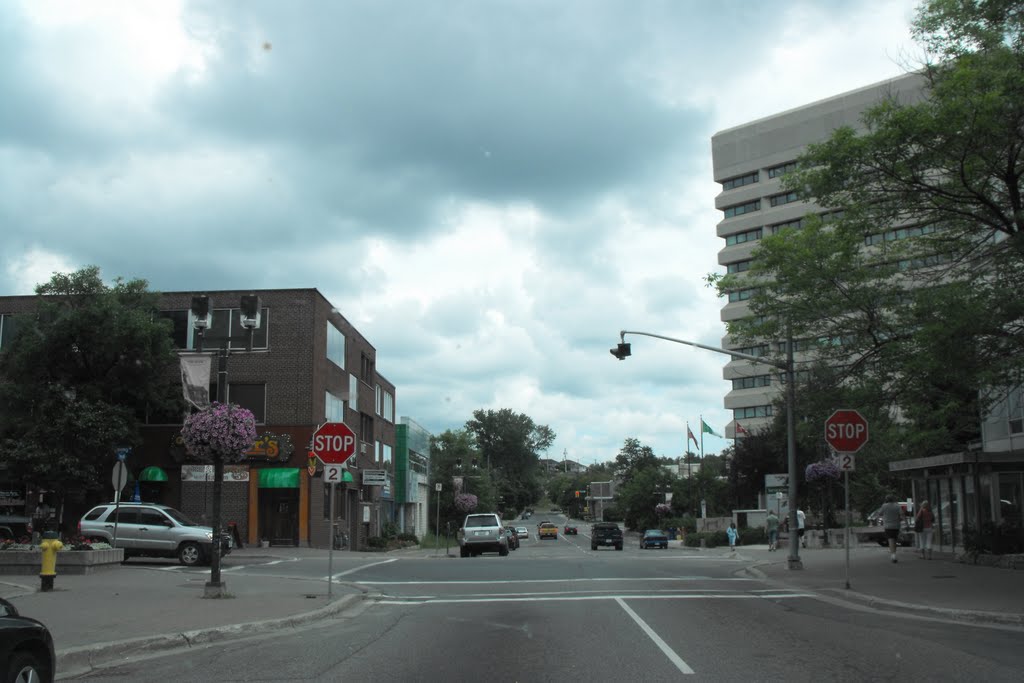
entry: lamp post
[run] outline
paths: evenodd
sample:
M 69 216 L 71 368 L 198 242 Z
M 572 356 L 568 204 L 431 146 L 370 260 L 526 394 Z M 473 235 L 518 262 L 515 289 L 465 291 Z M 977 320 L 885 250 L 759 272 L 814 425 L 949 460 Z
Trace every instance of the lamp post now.
M 795 404 L 795 383 L 792 339 L 787 337 L 785 361 L 778 361 L 730 350 L 648 332 L 623 330 L 620 333 L 620 343 L 614 348 L 609 350 L 612 355 L 621 360 L 631 355 L 631 345 L 625 342 L 625 335 L 630 334 L 651 337 L 699 348 L 755 362 L 771 365 L 784 371 L 786 379 L 786 390 L 787 464 L 790 508 L 789 512 L 791 535 L 789 545 L 788 568 L 792 570 L 803 569 L 799 553 L 799 543 L 794 541 L 793 533 L 797 528 L 797 494 L 795 426 L 794 408 Z
M 231 342 L 245 342 L 247 353 L 253 350 L 253 337 L 255 330 L 259 327 L 261 318 L 261 298 L 255 295 L 242 295 L 240 302 L 240 322 L 246 332 L 242 335 L 207 336 L 206 331 L 212 321 L 212 302 L 207 295 L 192 296 L 191 309 L 193 316 L 193 326 L 196 332 L 196 353 L 203 353 L 204 341 L 219 341 L 216 391 L 218 403 L 227 404 L 227 361 Z M 223 486 L 224 462 L 223 455 L 214 455 L 214 479 L 213 484 L 211 570 L 209 582 L 205 586 L 204 597 L 223 597 L 226 586 L 222 581 L 220 566 L 222 537 L 221 533 L 222 511 L 221 499 Z

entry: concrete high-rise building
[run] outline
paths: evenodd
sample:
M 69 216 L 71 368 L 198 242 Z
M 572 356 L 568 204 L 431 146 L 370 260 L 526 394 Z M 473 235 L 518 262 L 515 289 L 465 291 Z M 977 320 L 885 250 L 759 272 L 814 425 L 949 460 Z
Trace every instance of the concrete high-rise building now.
M 860 127 L 860 118 L 864 109 L 894 95 L 906 103 L 920 99 L 922 82 L 919 76 L 907 75 L 846 93 L 721 131 L 712 137 L 713 173 L 722 190 L 715 199 L 715 206 L 724 213 L 715 230 L 724 243 L 717 259 L 729 274 L 742 273 L 751 267 L 753 251 L 762 237 L 773 234 L 783 228 L 800 225 L 805 216 L 812 213 L 826 214 L 828 209 L 801 200 L 795 192 L 785 192 L 780 178 L 796 166 L 797 159 L 809 144 L 825 140 L 836 129 L 843 126 Z M 732 384 L 723 405 L 733 413 L 733 420 L 726 429 L 726 436 L 731 438 L 766 427 L 773 418 L 773 403 L 782 390 L 780 373 L 774 366 L 736 359 L 724 366 L 723 377 Z M 755 290 L 738 288 L 730 292 L 721 313 L 722 322 L 729 322 L 751 315 L 748 300 Z M 757 356 L 773 354 L 777 357 L 783 340 L 767 340 L 763 343 L 744 347 L 725 335 L 721 347 Z

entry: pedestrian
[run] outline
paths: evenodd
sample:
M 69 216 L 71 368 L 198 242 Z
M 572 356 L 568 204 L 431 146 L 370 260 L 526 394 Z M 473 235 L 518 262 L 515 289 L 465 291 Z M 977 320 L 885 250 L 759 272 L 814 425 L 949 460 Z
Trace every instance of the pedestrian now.
M 807 548 L 807 542 L 805 536 L 805 513 L 801 509 L 797 509 L 797 513 L 798 538 L 803 548 Z
M 915 517 L 915 534 L 921 554 L 922 559 L 932 559 L 932 540 L 934 521 L 934 515 L 930 508 L 929 502 L 925 500 L 920 503 L 918 511 Z
M 779 524 L 779 519 L 774 511 L 769 511 L 766 521 L 766 530 L 768 538 L 768 551 L 775 551 L 777 547 Z
M 729 528 L 727 529 L 727 533 L 730 549 L 730 550 L 735 551 L 735 547 L 739 539 L 739 533 L 737 528 L 735 522 L 731 522 Z
M 890 494 L 886 497 L 885 501 L 880 510 L 885 535 L 888 541 L 892 563 L 897 563 L 896 549 L 903 515 L 902 509 L 895 496 Z

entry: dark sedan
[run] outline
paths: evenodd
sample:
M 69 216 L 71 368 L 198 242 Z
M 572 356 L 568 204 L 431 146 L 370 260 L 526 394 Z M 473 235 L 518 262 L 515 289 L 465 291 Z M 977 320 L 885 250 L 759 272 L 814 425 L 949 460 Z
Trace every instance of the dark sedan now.
M 564 528 L 564 535 L 578 535 L 578 530 L 576 526 L 567 524 Z
M 665 531 L 658 529 L 649 529 L 644 532 L 639 545 L 641 549 L 654 548 L 668 548 L 668 536 Z
M 508 546 L 511 551 L 519 548 L 520 544 L 519 536 L 516 528 L 512 527 L 505 527 L 506 536 L 508 540 Z
M 2 680 L 20 683 L 52 683 L 55 675 L 55 658 L 52 638 L 47 628 L 41 623 L 31 618 L 20 616 L 16 608 L 9 602 L 0 598 L 0 673 L 7 677 Z

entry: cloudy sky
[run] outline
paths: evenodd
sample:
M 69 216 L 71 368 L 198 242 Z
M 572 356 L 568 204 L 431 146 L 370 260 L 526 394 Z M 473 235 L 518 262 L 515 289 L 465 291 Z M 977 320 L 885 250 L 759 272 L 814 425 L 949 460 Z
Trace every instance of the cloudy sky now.
M 475 409 L 511 408 L 555 429 L 558 438 L 548 455 L 587 463 L 612 459 L 629 436 L 673 458 L 685 451 L 687 422 L 697 435 L 700 416 L 721 434 L 732 415 L 723 408 L 725 356 L 650 338 L 632 337 L 634 357 L 621 363 L 607 353 L 624 327 L 720 346 L 720 301 L 703 283 L 723 245 L 717 236 L 709 138 L 719 130 L 898 75 L 916 53 L 907 30 L 916 3 L 900 0 L 754 2 L 734 0 L 459 0 L 232 2 L 5 1 L 0 16 L 0 293 L 29 294 L 53 273 L 98 264 L 106 279 L 144 277 L 157 291 L 317 287 L 377 347 L 377 369 L 397 386 L 397 411 L 436 433 L 463 425 Z M 730 442 L 706 434 L 704 453 L 717 453 Z

